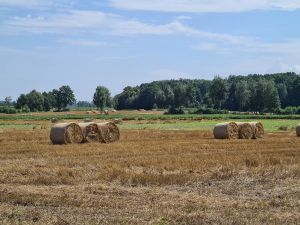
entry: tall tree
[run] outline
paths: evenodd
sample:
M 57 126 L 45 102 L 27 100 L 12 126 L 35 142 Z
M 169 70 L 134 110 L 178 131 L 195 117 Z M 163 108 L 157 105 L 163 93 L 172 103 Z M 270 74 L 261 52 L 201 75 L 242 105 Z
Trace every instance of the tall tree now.
M 110 105 L 111 103 L 111 95 L 109 91 L 106 87 L 102 86 L 98 86 L 95 91 L 93 99 L 93 103 L 103 112 L 104 108 L 105 107 Z
M 278 92 L 275 86 L 275 85 L 274 81 L 271 80 L 266 82 L 264 97 L 264 101 L 265 109 L 266 110 L 270 112 L 272 112 L 277 111 L 280 107 L 280 100 Z
M 286 106 L 286 100 L 288 93 L 287 87 L 285 83 L 278 83 L 276 86 L 277 90 L 279 95 L 280 101 L 282 104 L 282 106 Z
M 12 97 L 10 96 L 6 97 L 5 98 L 5 104 L 7 105 L 11 105 L 12 99 Z
M 53 106 L 57 108 L 58 111 L 60 111 L 64 109 L 66 109 L 67 106 L 71 104 L 74 104 L 76 101 L 73 90 L 67 85 L 60 87 L 59 90 L 54 89 L 52 92 L 52 94 L 54 97 L 55 101 Z
M 26 98 L 27 100 L 27 104 L 31 112 L 42 111 L 43 111 L 44 98 L 42 94 L 41 93 L 36 91 L 37 90 L 34 90 L 27 94 Z
M 44 103 L 43 105 L 44 111 L 49 111 L 54 107 L 55 101 L 55 97 L 52 92 L 43 92 L 42 94 L 44 98 Z
M 138 101 L 140 90 L 138 87 L 134 87 L 128 86 L 123 89 L 123 92 L 118 95 L 117 94 L 114 98 L 114 104 L 117 109 L 137 109 L 138 107 Z
M 21 109 L 25 107 L 26 105 L 27 107 L 28 99 L 27 101 L 27 96 L 25 94 L 21 94 L 18 98 L 16 103 L 16 107 L 17 109 Z
M 219 108 L 220 109 L 226 97 L 227 93 L 227 85 L 225 80 L 218 76 L 214 78 L 209 89 L 209 96 L 212 101 L 213 105 L 214 103 L 215 108 Z
M 250 91 L 249 91 L 247 82 L 244 80 L 242 81 L 238 81 L 236 85 L 235 94 L 235 101 L 236 101 L 240 111 L 244 109 L 247 104 L 248 104 L 250 96 Z

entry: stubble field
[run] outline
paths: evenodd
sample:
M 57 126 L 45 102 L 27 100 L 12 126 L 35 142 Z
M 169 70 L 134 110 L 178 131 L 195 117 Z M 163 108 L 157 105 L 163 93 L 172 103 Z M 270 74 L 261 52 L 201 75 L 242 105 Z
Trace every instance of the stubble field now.
M 92 144 L 57 146 L 51 144 L 49 138 L 49 126 L 41 129 L 23 127 L 19 129 L 2 129 L 0 135 L 0 224 L 53 224 L 57 225 L 74 224 L 150 224 L 158 225 L 177 224 L 297 224 L 300 220 L 300 140 L 292 131 L 269 133 L 262 140 L 214 140 L 211 131 L 201 130 L 191 130 L 129 129 L 124 125 L 121 130 L 121 141 L 111 144 Z

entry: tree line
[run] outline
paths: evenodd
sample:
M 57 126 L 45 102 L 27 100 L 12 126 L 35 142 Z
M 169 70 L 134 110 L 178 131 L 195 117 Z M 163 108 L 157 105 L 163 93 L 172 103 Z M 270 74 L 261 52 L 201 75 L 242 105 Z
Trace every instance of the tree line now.
M 225 79 L 217 76 L 212 80 L 194 80 L 186 79 L 158 81 L 153 82 L 134 87 L 128 87 L 124 88 L 123 92 L 114 97 L 114 104 L 117 109 L 135 109 L 172 108 L 187 107 L 223 109 L 234 111 L 272 112 L 277 112 L 280 108 L 284 108 L 290 106 L 300 106 L 300 75 L 292 73 L 285 73 L 261 75 L 256 74 L 245 76 L 230 76 Z
M 182 112 L 182 108 L 198 108 L 200 112 L 209 112 L 212 108 L 214 113 L 223 110 L 237 111 L 268 112 L 280 112 L 280 108 L 288 108 L 291 112 L 295 112 L 295 107 L 300 107 L 300 75 L 291 72 L 289 73 L 283 73 L 262 75 L 256 74 L 245 76 L 230 76 L 224 79 L 218 76 L 211 80 L 197 79 L 193 80 L 189 79 L 172 80 L 156 81 L 139 85 L 134 87 L 129 86 L 124 88 L 122 92 L 112 98 L 109 90 L 103 86 L 98 86 L 95 91 L 92 102 L 84 101 L 77 102 L 77 107 L 96 107 L 103 111 L 105 107 L 113 107 L 117 109 L 145 109 L 147 110 L 159 108 L 168 109 L 170 113 L 175 113 Z M 16 109 L 22 112 L 48 111 L 52 110 L 61 111 L 65 110 L 67 106 L 76 104 L 74 92 L 70 87 L 66 85 L 48 92 L 41 93 L 35 90 L 27 94 L 21 94 L 15 103 L 11 103 L 11 97 L 6 97 L 2 104 L 7 105 L 14 105 Z

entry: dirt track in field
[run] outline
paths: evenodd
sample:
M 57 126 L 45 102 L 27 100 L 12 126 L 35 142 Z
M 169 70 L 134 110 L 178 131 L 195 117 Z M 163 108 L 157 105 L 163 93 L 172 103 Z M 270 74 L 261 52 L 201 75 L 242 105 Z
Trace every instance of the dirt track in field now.
M 61 146 L 52 146 L 49 139 L 49 129 L 43 130 L 25 130 L 5 131 L 0 134 L 0 224 L 158 224 L 162 225 L 171 224 L 297 224 L 300 218 L 300 139 L 295 137 L 294 133 L 280 133 L 268 134 L 263 140 L 214 140 L 211 133 L 195 131 L 123 130 L 121 141 L 110 145 L 100 144 L 92 144 Z

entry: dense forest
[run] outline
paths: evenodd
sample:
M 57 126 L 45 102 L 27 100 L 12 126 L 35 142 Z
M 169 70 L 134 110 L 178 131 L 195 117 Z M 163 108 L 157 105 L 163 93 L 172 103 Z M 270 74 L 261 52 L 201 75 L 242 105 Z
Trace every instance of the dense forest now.
M 190 80 L 186 79 L 158 81 L 153 82 L 134 87 L 128 87 L 124 88 L 123 92 L 114 97 L 114 104 L 117 109 L 143 109 L 179 107 L 213 108 L 218 109 L 224 109 L 234 111 L 276 112 L 281 108 L 285 108 L 289 106 L 300 106 L 300 76 L 295 73 L 280 73 L 276 74 L 258 75 L 257 74 L 245 76 L 233 76 L 223 79 L 217 76 L 212 80 Z
M 35 90 L 27 94 L 21 94 L 16 102 L 12 102 L 11 97 L 6 97 L 4 101 L 0 102 L 0 112 L 9 113 L 24 112 L 47 111 L 53 110 L 62 111 L 71 106 L 84 107 L 96 107 L 102 110 L 106 107 L 114 107 L 119 110 L 124 109 L 169 109 L 169 113 L 183 113 L 183 108 L 197 108 L 199 113 L 221 113 L 225 111 L 260 112 L 273 112 L 285 114 L 300 114 L 300 75 L 295 73 L 284 73 L 261 75 L 256 74 L 245 76 L 230 76 L 225 79 L 217 76 L 212 80 L 197 79 L 193 80 L 187 79 L 156 81 L 139 85 L 134 87 L 126 86 L 121 93 L 112 98 L 110 92 L 106 87 L 98 86 L 95 91 L 92 101 L 84 101 L 76 102 L 73 90 L 68 86 L 63 86 L 48 92 L 41 93 Z

